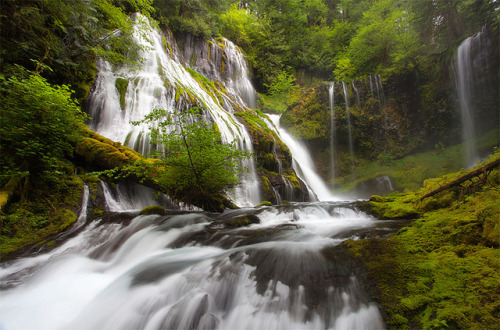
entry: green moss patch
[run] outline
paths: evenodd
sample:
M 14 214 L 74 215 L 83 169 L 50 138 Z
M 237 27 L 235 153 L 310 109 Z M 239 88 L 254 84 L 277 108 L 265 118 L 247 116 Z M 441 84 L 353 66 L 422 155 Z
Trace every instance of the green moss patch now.
M 140 215 L 152 215 L 154 214 L 159 215 L 163 215 L 165 211 L 164 207 L 159 205 L 152 205 L 154 206 L 149 206 L 144 208 L 140 211 Z
M 129 80 L 121 78 L 117 78 L 115 84 L 116 87 L 119 93 L 120 99 L 120 105 L 122 110 L 126 109 L 125 108 L 125 98 L 127 90 L 129 84 Z

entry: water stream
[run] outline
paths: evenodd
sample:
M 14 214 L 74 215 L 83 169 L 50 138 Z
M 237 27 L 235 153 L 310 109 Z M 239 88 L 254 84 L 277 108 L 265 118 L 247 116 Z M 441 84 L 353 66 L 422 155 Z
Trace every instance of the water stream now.
M 298 141 L 293 138 L 285 129 L 280 126 L 279 121 L 280 115 L 268 115 L 274 125 L 268 125 L 271 127 L 275 127 L 281 139 L 289 148 L 294 161 L 294 169 L 301 180 L 305 182 L 308 187 L 310 198 L 310 200 L 331 201 L 338 200 L 338 198 L 334 195 L 332 193 L 318 174 L 308 150 Z
M 347 84 L 344 82 L 342 82 L 343 91 L 345 100 L 345 107 L 347 124 L 348 136 L 349 150 L 350 154 L 351 166 L 351 173 L 354 174 L 354 149 L 353 138 L 351 120 L 350 111 L 349 94 Z
M 50 252 L 2 264 L 0 271 L 0 328 L 5 329 L 241 329 L 379 329 L 384 327 L 378 308 L 370 299 L 357 275 L 358 268 L 339 245 L 343 240 L 364 237 L 386 237 L 402 225 L 396 221 L 378 221 L 357 210 L 354 205 L 344 202 L 301 203 L 292 205 L 231 210 L 220 215 L 201 212 L 177 212 L 163 216 L 156 215 L 140 216 L 123 201 L 121 213 L 112 212 L 89 224 L 76 236 L 62 242 Z M 248 227 L 230 227 L 228 220 L 246 215 L 257 217 L 261 221 Z
M 331 179 L 333 183 L 335 176 L 335 141 L 336 137 L 335 116 L 335 100 L 334 96 L 335 92 L 335 82 L 329 83 L 329 96 L 330 118 L 330 134 L 331 136 L 330 141 L 331 163 Z

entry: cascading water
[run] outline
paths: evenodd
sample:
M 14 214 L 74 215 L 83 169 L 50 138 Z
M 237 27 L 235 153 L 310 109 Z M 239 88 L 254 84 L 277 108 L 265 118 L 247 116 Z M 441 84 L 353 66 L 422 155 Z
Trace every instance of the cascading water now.
M 354 80 L 353 79 L 352 84 L 354 93 L 356 102 L 358 105 L 360 102 L 360 98 L 358 90 L 356 85 L 356 81 Z
M 309 154 L 308 150 L 297 141 L 285 130 L 279 125 L 280 115 L 268 115 L 274 125 L 269 125 L 270 127 L 275 126 L 277 132 L 282 141 L 288 146 L 293 157 L 294 163 L 294 169 L 301 180 L 305 182 L 308 187 L 309 195 L 310 199 L 313 200 L 327 201 L 338 200 L 331 192 L 317 173 L 313 162 Z
M 365 237 L 382 238 L 400 228 L 400 222 L 374 220 L 347 204 L 335 203 L 308 204 L 229 211 L 221 215 L 201 213 L 183 213 L 164 216 L 135 216 L 130 213 L 116 213 L 88 224 L 78 235 L 63 242 L 50 252 L 3 265 L 0 269 L 0 323 L 4 329 L 164 329 L 191 329 L 195 328 L 226 329 L 379 329 L 384 327 L 379 311 L 364 290 L 354 264 L 338 245 L 344 240 Z M 260 223 L 244 228 L 224 228 L 224 219 L 248 214 L 260 218 Z
M 289 202 L 293 200 L 293 187 L 291 183 L 283 174 L 283 168 L 280 155 L 278 153 L 276 146 L 276 140 L 273 146 L 273 155 L 275 158 L 278 166 L 277 170 L 281 180 L 283 183 L 283 193 L 285 200 Z M 278 188 L 273 187 L 276 199 L 278 205 L 282 203 L 283 200 Z M 268 127 L 273 127 L 274 125 L 268 122 Z
M 475 122 L 475 108 L 473 99 L 474 97 L 474 85 L 481 73 L 476 68 L 481 66 L 479 63 L 488 57 L 481 53 L 485 53 L 486 41 L 483 36 L 484 30 L 475 35 L 467 38 L 460 45 L 457 50 L 457 54 L 456 73 L 455 78 L 458 95 L 462 126 L 462 138 L 464 146 L 464 165 L 467 167 L 474 167 L 479 159 L 476 145 Z
M 335 140 L 336 136 L 335 135 L 336 131 L 335 122 L 335 101 L 334 97 L 335 83 L 333 82 L 329 84 L 329 95 L 330 117 L 330 131 L 331 137 L 330 141 L 331 163 L 331 179 L 333 183 L 335 176 Z
M 345 101 L 346 116 L 348 128 L 348 135 L 349 149 L 351 161 L 351 173 L 354 173 L 354 147 L 353 142 L 352 129 L 350 115 L 350 110 L 349 95 L 347 85 L 345 82 L 342 82 L 343 90 Z
M 231 108 L 227 112 L 228 102 L 221 103 L 213 91 L 212 95 L 177 61 L 181 56 L 168 53 L 163 48 L 163 37 L 142 15 L 135 15 L 137 23 L 134 28 L 134 41 L 145 49 L 141 53 L 144 61 L 140 70 L 132 70 L 128 68 L 114 68 L 108 63 L 102 60 L 97 61 L 99 70 L 93 90 L 88 98 L 89 112 L 92 119 L 89 125 L 96 132 L 113 140 L 118 141 L 146 155 L 152 150 L 149 141 L 149 127 L 145 124 L 134 126 L 130 121 L 140 121 L 155 108 L 170 111 L 181 111 L 196 105 L 204 108 L 205 118 L 216 123 L 225 144 L 234 141 L 240 150 L 253 150 L 252 140 L 246 129 L 235 117 Z M 238 205 L 244 206 L 255 205 L 261 201 L 259 185 L 254 159 L 249 159 L 243 164 L 248 170 L 243 173 L 242 182 L 230 195 Z M 232 82 L 234 88 L 244 79 Z M 244 75 L 245 66 L 239 74 Z M 178 47 L 171 47 L 172 52 Z

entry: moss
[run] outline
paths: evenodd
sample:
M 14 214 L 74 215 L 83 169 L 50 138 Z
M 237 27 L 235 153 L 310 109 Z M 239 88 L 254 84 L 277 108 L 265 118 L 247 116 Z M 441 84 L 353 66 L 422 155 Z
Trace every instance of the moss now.
M 415 219 L 420 216 L 420 212 L 416 206 L 408 199 L 408 195 L 394 195 L 394 194 L 387 198 L 383 198 L 379 196 L 372 196 L 368 202 L 360 204 L 360 208 L 380 219 Z
M 24 210 L 20 210 L 12 214 L 4 216 L 0 216 L 0 226 L 2 229 L 2 234 L 0 237 L 0 259 L 2 259 L 9 253 L 17 250 L 23 247 L 37 243 L 70 227 L 77 219 L 77 215 L 72 211 L 64 208 L 54 212 L 47 212 L 43 214 L 35 214 Z
M 258 207 L 261 206 L 272 206 L 272 203 L 269 201 L 264 201 L 260 203 L 256 206 Z
M 99 217 L 103 215 L 104 214 L 104 210 L 100 208 L 94 208 L 93 212 L 93 216 L 95 217 Z
M 196 53 L 193 49 L 193 51 L 190 58 L 189 63 L 190 66 L 194 66 L 196 63 Z
M 154 214 L 159 215 L 163 215 L 165 211 L 164 207 L 159 205 L 152 205 L 154 206 L 149 206 L 144 208 L 140 211 L 140 215 L 152 215 Z
M 2 211 L 9 201 L 14 193 L 20 181 L 20 178 L 16 177 L 15 178 L 11 178 L 0 192 L 0 211 Z
M 500 305 L 500 253 L 499 247 L 500 209 L 500 189 L 498 185 L 499 170 L 495 169 L 489 174 L 488 179 L 468 183 L 476 187 L 475 192 L 469 195 L 460 192 L 446 191 L 431 199 L 431 203 L 420 198 L 430 190 L 463 174 L 459 172 L 426 182 L 426 187 L 415 193 L 391 195 L 386 198 L 373 197 L 369 203 L 377 203 L 380 209 L 399 209 L 408 204 L 420 213 L 421 217 L 389 239 L 378 239 L 351 241 L 346 243 L 352 253 L 363 261 L 369 272 L 369 285 L 379 298 L 383 308 L 384 320 L 389 327 L 406 328 L 495 328 L 499 323 L 498 312 Z
M 129 80 L 121 78 L 117 78 L 115 83 L 115 87 L 116 87 L 119 93 L 120 101 L 120 106 L 123 111 L 125 108 L 125 98 L 127 90 L 129 84 Z

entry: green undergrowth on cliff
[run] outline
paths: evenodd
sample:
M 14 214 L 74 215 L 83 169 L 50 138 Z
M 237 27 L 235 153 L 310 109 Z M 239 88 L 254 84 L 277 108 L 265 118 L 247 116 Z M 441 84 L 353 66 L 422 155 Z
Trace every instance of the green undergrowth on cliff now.
M 447 147 L 437 146 L 435 150 L 422 152 L 406 156 L 400 159 L 396 159 L 382 155 L 375 161 L 357 159 L 358 165 L 355 170 L 354 180 L 352 175 L 343 176 L 335 179 L 336 191 L 340 193 L 350 191 L 362 182 L 384 175 L 390 176 L 393 180 L 395 186 L 398 191 L 414 191 L 421 188 L 424 182 L 427 178 L 438 177 L 447 173 L 459 171 L 463 166 L 463 148 L 462 144 L 459 144 Z M 498 135 L 499 131 L 496 129 L 488 132 L 479 138 L 477 142 L 480 152 L 491 152 L 498 143 Z
M 54 235 L 70 227 L 77 219 L 77 213 L 83 190 L 83 182 L 80 178 L 73 174 L 66 174 L 57 185 L 53 185 L 45 187 L 30 184 L 26 181 L 19 183 L 28 185 L 22 189 L 17 189 L 8 205 L 5 208 L 0 216 L 0 259 L 4 258 L 6 254 L 17 250 L 25 246 L 44 241 L 49 236 Z M 46 193 L 50 190 L 50 194 Z
M 498 312 L 500 307 L 500 206 L 500 173 L 497 165 L 487 176 L 483 174 L 458 184 L 453 185 L 471 171 L 464 171 L 425 181 L 425 187 L 416 192 L 391 195 L 387 197 L 372 196 L 369 209 L 382 218 L 403 218 L 405 212 L 417 218 L 410 226 L 403 228 L 391 238 L 350 241 L 346 243 L 354 255 L 362 260 L 369 273 L 370 286 L 382 307 L 384 319 L 389 327 L 402 328 L 464 328 L 489 329 L 496 328 L 499 323 Z M 450 188 L 428 197 L 422 198 L 442 186 L 451 184 Z M 500 158 L 499 152 L 488 161 L 480 165 L 476 169 Z

